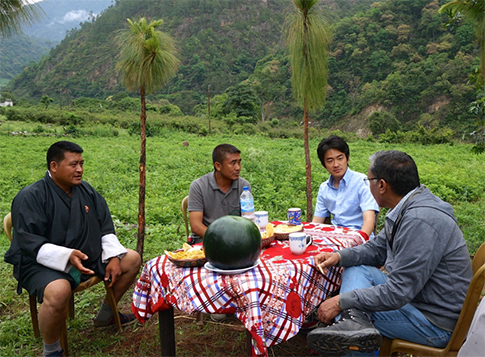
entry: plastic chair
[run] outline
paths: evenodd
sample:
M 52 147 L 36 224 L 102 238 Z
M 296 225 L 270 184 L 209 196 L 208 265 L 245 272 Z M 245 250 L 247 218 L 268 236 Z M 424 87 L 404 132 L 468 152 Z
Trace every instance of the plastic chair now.
M 421 356 L 439 356 L 441 357 L 456 356 L 464 341 L 468 332 L 472 320 L 478 305 L 479 299 L 485 283 L 485 243 L 483 243 L 478 250 L 472 262 L 472 268 L 474 275 L 471 282 L 460 314 L 458 320 L 448 344 L 445 348 L 437 348 L 419 344 L 399 339 L 390 339 L 385 337 L 378 356 L 391 356 L 395 353 L 400 352 Z
M 95 285 L 103 280 L 95 276 L 79 284 L 72 292 L 69 302 L 69 316 L 72 320 L 74 317 L 74 293 L 82 291 Z M 38 324 L 37 304 L 35 295 L 29 295 L 30 312 L 33 330 L 36 338 L 40 337 L 39 325 Z M 109 286 L 109 282 L 104 282 L 108 298 L 118 330 L 121 330 L 121 323 L 119 315 L 117 312 L 117 303 L 112 290 Z M 10 212 L 4 217 L 3 224 L 3 229 L 9 241 L 12 241 L 12 227 L 13 229 L 11 214 Z M 65 356 L 69 355 L 67 335 L 67 327 L 65 321 L 61 334 L 61 346 L 64 351 Z

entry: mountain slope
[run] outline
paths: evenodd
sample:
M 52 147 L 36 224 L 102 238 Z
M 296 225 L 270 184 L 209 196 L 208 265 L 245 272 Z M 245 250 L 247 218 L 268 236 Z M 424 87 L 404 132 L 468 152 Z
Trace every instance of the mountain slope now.
M 151 19 L 164 19 L 162 30 L 168 32 L 177 40 L 182 64 L 176 76 L 162 91 L 162 96 L 177 104 L 185 114 L 203 114 L 209 86 L 212 97 L 223 93 L 229 87 L 248 80 L 259 99 L 258 106 L 266 119 L 301 118 L 301 110 L 295 106 L 291 89 L 291 68 L 283 41 L 283 29 L 286 16 L 291 9 L 291 0 L 148 0 L 140 1 L 118 0 L 93 22 L 84 22 L 79 30 L 73 31 L 51 52 L 49 57 L 23 71 L 12 83 L 9 90 L 18 96 L 38 98 L 45 93 L 54 98 L 61 87 L 69 89 L 72 99 L 82 96 L 104 98 L 123 90 L 114 69 L 117 49 L 113 39 L 118 31 L 126 26 L 126 18 L 135 19 L 144 15 Z M 447 0 L 384 0 L 380 1 L 354 0 L 327 0 L 320 3 L 334 33 L 329 66 L 329 84 L 325 109 L 312 115 L 314 121 L 327 127 L 334 126 L 342 119 L 356 114 L 365 108 L 377 108 L 386 112 L 406 130 L 418 124 L 428 129 L 447 126 L 464 133 L 473 127 L 475 118 L 468 110 L 469 103 L 476 98 L 476 89 L 467 81 L 477 64 L 477 45 L 473 42 L 474 30 L 472 25 L 466 23 L 449 31 L 443 28 L 446 16 L 438 13 L 438 8 Z
M 0 79 L 11 79 L 22 71 L 23 68 L 27 66 L 31 62 L 35 62 L 40 60 L 41 56 L 48 53 L 48 47 L 35 39 L 24 35 L 19 35 L 9 38 L 2 38 L 0 42 Z

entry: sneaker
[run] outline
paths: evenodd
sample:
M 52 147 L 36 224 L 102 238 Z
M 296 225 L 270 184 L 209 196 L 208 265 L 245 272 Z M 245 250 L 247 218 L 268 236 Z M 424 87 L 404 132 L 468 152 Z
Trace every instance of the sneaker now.
M 382 343 L 382 337 L 378 330 L 374 327 L 369 318 L 365 313 L 354 309 L 349 309 L 342 312 L 340 320 L 327 327 L 321 328 L 317 328 L 307 334 L 307 342 L 309 347 L 323 356 L 342 356 L 354 352 L 363 352 L 370 353 L 379 349 Z
M 63 352 L 64 352 L 62 348 L 60 351 L 53 352 L 49 354 L 48 354 L 44 357 L 61 357 L 63 356 Z
M 119 312 L 118 312 L 120 319 L 121 325 L 128 325 L 136 321 L 136 317 L 132 314 L 123 314 Z M 105 327 L 112 326 L 116 324 L 115 319 L 113 316 L 110 320 L 104 321 L 94 320 L 94 326 L 97 327 Z

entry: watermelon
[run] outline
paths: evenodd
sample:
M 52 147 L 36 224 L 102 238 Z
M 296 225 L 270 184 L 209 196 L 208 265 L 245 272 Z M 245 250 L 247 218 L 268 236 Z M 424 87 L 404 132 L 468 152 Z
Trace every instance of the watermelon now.
M 219 218 L 211 223 L 205 233 L 203 240 L 203 248 L 208 262 L 215 267 L 224 270 L 229 270 L 240 269 L 252 266 L 258 260 L 261 250 L 262 239 L 258 226 L 249 219 L 237 216 L 232 216 L 228 215 Z

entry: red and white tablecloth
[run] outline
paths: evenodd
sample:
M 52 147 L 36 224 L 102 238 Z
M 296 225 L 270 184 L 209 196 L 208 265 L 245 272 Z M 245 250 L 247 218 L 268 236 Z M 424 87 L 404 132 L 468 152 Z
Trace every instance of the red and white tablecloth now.
M 319 224 L 304 224 L 305 232 L 313 236 L 313 243 L 303 255 L 295 255 L 290 251 L 288 241 L 274 241 L 268 248 L 263 250 L 260 256 L 260 265 L 238 275 L 222 275 L 208 270 L 203 267 L 189 268 L 181 268 L 174 265 L 163 255 L 147 262 L 137 283 L 133 294 L 132 311 L 140 322 L 145 322 L 157 311 L 167 309 L 171 306 L 190 314 L 197 311 L 205 313 L 224 313 L 235 314 L 251 334 L 253 341 L 253 355 L 267 355 L 267 348 L 287 340 L 297 334 L 307 314 L 322 301 L 340 286 L 342 268 L 331 268 L 324 276 L 314 265 L 313 257 L 320 252 L 338 250 L 365 242 L 356 231 Z

